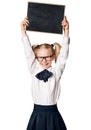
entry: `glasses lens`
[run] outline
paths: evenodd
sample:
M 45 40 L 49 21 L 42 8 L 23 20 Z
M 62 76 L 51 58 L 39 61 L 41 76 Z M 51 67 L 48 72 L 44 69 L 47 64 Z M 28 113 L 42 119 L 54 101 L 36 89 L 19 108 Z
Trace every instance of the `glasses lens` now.
M 48 62 L 51 58 L 51 56 L 47 56 L 46 59 Z
M 47 61 L 51 60 L 51 58 L 53 55 L 49 56 L 43 57 L 37 57 L 38 61 L 43 61 L 43 59 L 47 60 Z
M 43 59 L 43 57 L 37 57 L 38 61 L 42 61 Z

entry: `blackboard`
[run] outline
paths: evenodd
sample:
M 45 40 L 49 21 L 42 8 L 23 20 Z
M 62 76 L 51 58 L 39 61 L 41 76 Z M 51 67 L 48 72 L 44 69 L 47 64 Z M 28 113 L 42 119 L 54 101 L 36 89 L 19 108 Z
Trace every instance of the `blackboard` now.
M 55 33 L 62 34 L 62 30 L 61 21 L 62 21 L 64 16 L 65 6 L 63 5 L 46 4 L 43 3 L 29 2 L 28 3 L 27 16 L 29 20 L 29 24 L 30 22 L 29 26 L 26 27 L 26 30 L 35 31 L 44 32 Z

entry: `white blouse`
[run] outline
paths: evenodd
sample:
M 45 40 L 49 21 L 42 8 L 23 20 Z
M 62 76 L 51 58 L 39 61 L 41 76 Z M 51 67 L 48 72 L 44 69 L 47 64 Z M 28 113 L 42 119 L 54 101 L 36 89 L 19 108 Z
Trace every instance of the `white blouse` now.
M 59 55 L 57 59 L 57 61 L 54 65 L 54 62 L 50 68 L 47 69 L 53 73 L 53 74 L 48 80 L 48 82 L 44 82 L 43 80 L 38 80 L 35 76 L 37 73 L 43 70 L 38 63 L 38 62 L 35 58 L 35 56 L 31 47 L 31 44 L 27 35 L 26 34 L 23 38 L 22 36 L 22 41 L 24 45 L 24 48 L 27 61 L 28 65 L 32 80 L 31 86 L 32 92 L 32 96 L 35 104 L 44 105 L 51 105 L 56 104 L 59 98 L 60 92 L 60 82 L 61 76 L 65 67 L 66 61 L 68 55 L 69 47 L 69 41 L 70 43 L 69 37 L 65 37 L 65 35 L 63 38 L 62 47 Z

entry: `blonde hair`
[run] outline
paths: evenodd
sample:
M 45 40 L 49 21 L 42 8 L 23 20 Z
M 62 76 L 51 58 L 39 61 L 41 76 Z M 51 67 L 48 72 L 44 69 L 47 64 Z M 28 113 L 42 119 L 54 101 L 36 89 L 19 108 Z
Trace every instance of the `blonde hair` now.
M 59 43 L 55 42 L 54 44 L 55 48 L 55 63 L 57 59 L 60 52 L 61 47 L 62 47 Z
M 37 56 L 37 51 L 42 48 L 51 49 L 52 52 L 55 56 L 55 63 L 57 59 L 60 52 L 61 46 L 59 43 L 56 42 L 53 44 L 44 43 L 40 45 L 34 45 L 33 44 L 32 49 L 35 55 L 36 58 Z

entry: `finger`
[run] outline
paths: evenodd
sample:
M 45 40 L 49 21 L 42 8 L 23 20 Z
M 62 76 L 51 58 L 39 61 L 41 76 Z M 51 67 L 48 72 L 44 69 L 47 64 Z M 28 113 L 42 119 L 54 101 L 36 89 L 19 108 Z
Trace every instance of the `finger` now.
M 29 23 L 25 21 L 24 25 L 27 26 L 29 25 Z
M 29 20 L 25 20 L 26 23 L 29 24 Z
M 25 20 L 29 19 L 28 18 L 27 15 L 24 19 Z
M 24 22 L 25 24 L 29 24 L 29 20 L 25 19 Z
M 25 17 L 23 21 L 29 24 L 29 22 L 28 17 Z
M 22 25 L 22 27 L 28 26 L 29 24 L 25 21 L 23 21 L 21 25 Z
M 64 15 L 64 21 L 68 20 L 67 19 L 66 15 L 65 17 Z
M 60 24 L 63 26 L 65 26 L 67 23 L 65 21 Z
M 62 23 L 66 22 L 67 21 L 67 17 L 65 15 L 62 21 Z
M 66 20 L 65 20 L 64 21 L 63 20 L 61 24 L 63 25 L 66 25 L 70 23 Z

